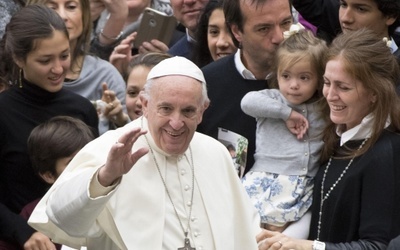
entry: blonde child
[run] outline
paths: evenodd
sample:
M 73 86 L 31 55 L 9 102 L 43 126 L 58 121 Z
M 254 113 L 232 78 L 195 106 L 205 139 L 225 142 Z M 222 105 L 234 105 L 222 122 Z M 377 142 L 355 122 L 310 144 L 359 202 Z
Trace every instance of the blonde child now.
M 277 52 L 275 63 L 276 67 L 275 76 L 278 89 L 268 89 L 250 92 L 243 97 L 241 104 L 243 112 L 257 119 L 255 163 L 247 174 L 243 177 L 242 182 L 254 205 L 259 212 L 261 219 L 262 227 L 270 230 L 279 231 L 296 238 L 307 238 L 310 215 L 305 216 L 311 205 L 312 199 L 313 181 L 319 165 L 319 156 L 323 143 L 321 137 L 325 122 L 322 114 L 321 103 L 325 60 L 324 55 L 327 49 L 325 42 L 317 38 L 309 31 L 292 26 L 290 30 L 284 34 L 286 38 L 281 44 Z M 286 229 L 290 224 L 300 220 L 304 215 L 303 220 L 293 227 Z

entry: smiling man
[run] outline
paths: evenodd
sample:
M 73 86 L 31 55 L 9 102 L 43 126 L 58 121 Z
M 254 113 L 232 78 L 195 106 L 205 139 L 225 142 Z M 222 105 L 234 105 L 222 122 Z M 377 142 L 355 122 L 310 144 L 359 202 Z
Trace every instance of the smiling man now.
M 320 1 L 308 0 L 293 0 L 293 5 L 305 19 L 318 27 L 317 34 L 329 42 L 341 31 L 345 32 L 349 30 L 357 30 L 361 28 L 367 28 L 372 30 L 380 36 L 389 38 L 393 36 L 396 28 L 400 26 L 400 2 L 396 0 L 324 0 Z M 397 44 L 392 44 L 392 53 L 397 50 Z
M 30 219 L 31 225 L 46 234 L 56 242 L 75 247 L 87 244 L 88 249 L 150 249 L 154 250 L 171 249 L 199 250 L 204 249 L 228 249 L 232 250 L 257 249 L 256 234 L 260 232 L 258 216 L 240 182 L 235 172 L 231 157 L 225 146 L 212 138 L 195 131 L 209 102 L 204 78 L 201 70 L 190 61 L 182 57 L 175 57 L 162 61 L 149 72 L 141 99 L 143 106 L 143 117 L 137 119 L 122 128 L 107 133 L 90 143 L 79 152 L 40 203 Z
M 203 11 L 209 0 L 171 0 L 171 6 L 173 10 L 173 13 L 178 22 L 182 24 L 186 29 L 186 35 L 179 40 L 169 49 L 168 53 L 175 56 L 182 56 L 189 59 L 192 59 L 192 53 L 195 41 L 194 39 L 194 35 L 197 29 L 199 19 Z

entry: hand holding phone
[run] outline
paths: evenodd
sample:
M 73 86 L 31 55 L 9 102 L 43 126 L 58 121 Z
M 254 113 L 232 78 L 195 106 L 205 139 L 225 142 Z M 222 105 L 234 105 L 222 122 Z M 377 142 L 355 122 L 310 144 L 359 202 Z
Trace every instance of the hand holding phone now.
M 177 25 L 177 22 L 174 16 L 169 16 L 164 13 L 150 8 L 146 8 L 143 14 L 141 22 L 139 28 L 137 32 L 137 36 L 134 42 L 134 47 L 139 48 L 143 42 L 148 42 L 152 40 L 152 39 L 156 39 L 168 45 L 171 39 L 173 33 Z

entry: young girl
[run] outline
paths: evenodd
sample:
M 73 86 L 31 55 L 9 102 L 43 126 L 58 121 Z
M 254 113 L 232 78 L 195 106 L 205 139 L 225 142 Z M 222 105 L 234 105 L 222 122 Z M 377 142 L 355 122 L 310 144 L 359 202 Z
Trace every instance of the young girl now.
M 323 84 L 324 58 L 327 48 L 325 42 L 315 37 L 310 31 L 300 30 L 295 26 L 284 35 L 289 37 L 282 42 L 277 52 L 276 59 L 276 79 L 279 89 L 268 89 L 246 94 L 242 100 L 241 105 L 243 112 L 257 119 L 255 163 L 243 179 L 243 184 L 254 205 L 258 209 L 261 219 L 262 227 L 281 232 L 287 228 L 290 223 L 300 220 L 310 207 L 312 202 L 313 179 L 316 173 L 322 146 L 321 134 L 324 127 L 324 123 L 320 106 L 321 92 Z M 299 225 L 299 232 L 292 232 L 298 237 L 307 237 L 308 231 L 309 215 Z M 286 234 L 292 234 L 285 231 Z
M 133 59 L 129 64 L 128 68 L 128 72 L 126 95 L 126 104 L 129 117 L 132 121 L 142 116 L 142 105 L 139 97 L 139 93 L 143 90 L 144 84 L 145 86 L 147 76 L 149 72 L 154 66 L 160 62 L 165 59 L 170 58 L 170 55 L 166 53 L 156 52 L 151 52 L 144 54 L 140 54 Z

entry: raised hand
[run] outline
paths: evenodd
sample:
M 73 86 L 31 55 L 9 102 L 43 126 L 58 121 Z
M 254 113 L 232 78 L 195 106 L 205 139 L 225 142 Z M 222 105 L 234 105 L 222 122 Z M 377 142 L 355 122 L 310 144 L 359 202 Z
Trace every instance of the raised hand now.
M 111 121 L 116 125 L 120 127 L 121 126 L 125 125 L 129 120 L 128 115 L 123 112 L 123 110 L 122 105 L 120 101 L 116 96 L 115 92 L 111 90 L 109 90 L 106 83 L 103 83 L 102 86 L 103 90 L 102 101 L 103 101 L 107 104 L 104 111 L 104 115 Z
M 106 163 L 104 166 L 100 168 L 98 175 L 98 179 L 101 185 L 105 186 L 105 187 L 109 186 L 125 174 L 129 172 L 137 161 L 144 155 L 148 153 L 149 149 L 147 148 L 141 148 L 136 151 L 132 153 L 132 147 L 133 145 L 139 137 L 147 133 L 148 132 L 139 128 L 135 128 L 125 133 L 119 138 L 111 148 L 108 155 Z
M 115 47 L 109 59 L 110 63 L 114 65 L 122 75 L 126 74 L 127 68 L 129 63 L 132 59 L 133 58 L 132 51 L 133 43 L 136 37 L 137 33 L 138 32 L 134 32 L 128 36 L 120 42 L 120 44 Z

